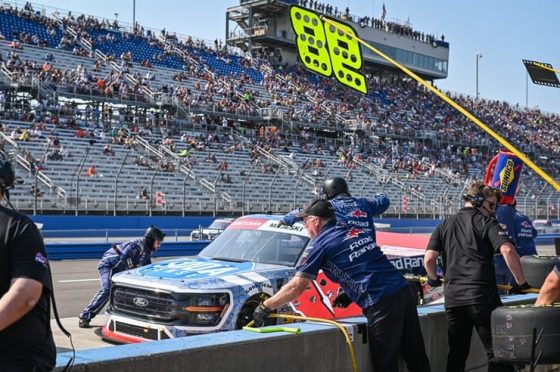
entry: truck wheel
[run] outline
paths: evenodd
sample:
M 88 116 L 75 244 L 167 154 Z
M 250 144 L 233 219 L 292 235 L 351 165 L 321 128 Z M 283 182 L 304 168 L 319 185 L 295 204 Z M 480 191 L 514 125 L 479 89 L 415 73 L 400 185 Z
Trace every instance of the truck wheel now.
M 241 329 L 251 322 L 253 318 L 253 313 L 255 309 L 260 303 L 262 300 L 258 297 L 253 297 L 248 299 L 241 309 L 238 315 L 236 323 L 236 328 L 237 330 Z M 265 325 L 271 325 L 275 324 L 275 318 L 270 318 Z
M 520 363 L 529 363 L 531 359 L 531 354 L 533 339 L 533 328 L 537 329 L 537 337 L 542 332 L 541 337 L 535 348 L 535 356 L 539 355 L 538 364 L 553 364 L 560 363 L 560 354 L 557 349 L 560 344 L 560 304 L 545 306 L 524 305 L 518 306 L 505 306 L 497 308 L 492 314 L 491 318 L 492 330 L 492 341 L 495 358 L 501 362 Z
M 529 285 L 534 288 L 541 288 L 546 278 L 551 271 L 554 266 L 558 261 L 560 257 L 556 256 L 522 256 L 521 259 L 522 266 L 525 278 Z

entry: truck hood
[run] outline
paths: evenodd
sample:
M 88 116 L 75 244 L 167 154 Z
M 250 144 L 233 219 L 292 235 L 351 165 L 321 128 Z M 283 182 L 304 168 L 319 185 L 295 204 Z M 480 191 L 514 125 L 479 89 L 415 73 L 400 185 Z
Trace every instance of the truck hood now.
M 150 265 L 116 274 L 112 277 L 113 283 L 146 287 L 154 287 L 176 291 L 202 290 L 207 289 L 230 288 L 234 285 L 242 285 L 251 282 L 268 280 L 276 276 L 276 272 L 294 271 L 293 268 L 283 266 L 250 262 L 232 262 L 206 258 L 196 256 L 158 262 Z

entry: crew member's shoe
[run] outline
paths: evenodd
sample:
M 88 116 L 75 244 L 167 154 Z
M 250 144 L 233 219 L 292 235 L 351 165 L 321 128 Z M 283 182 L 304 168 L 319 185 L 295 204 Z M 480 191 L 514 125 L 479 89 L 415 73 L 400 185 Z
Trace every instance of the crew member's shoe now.
M 85 318 L 80 318 L 79 321 L 79 327 L 82 328 L 90 328 L 90 320 L 89 320 Z

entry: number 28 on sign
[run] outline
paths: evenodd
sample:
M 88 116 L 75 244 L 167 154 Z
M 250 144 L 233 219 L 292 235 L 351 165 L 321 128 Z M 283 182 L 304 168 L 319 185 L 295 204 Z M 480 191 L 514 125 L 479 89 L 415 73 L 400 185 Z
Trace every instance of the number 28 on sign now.
M 327 77 L 334 75 L 339 82 L 362 93 L 367 94 L 367 87 L 364 75 L 360 72 L 363 62 L 361 50 L 356 38 L 356 32 L 352 27 L 329 17 L 329 22 L 336 24 L 334 25 L 324 22 L 317 13 L 298 6 L 290 6 L 290 16 L 293 29 L 296 35 L 296 40 L 299 56 L 306 68 L 312 71 Z

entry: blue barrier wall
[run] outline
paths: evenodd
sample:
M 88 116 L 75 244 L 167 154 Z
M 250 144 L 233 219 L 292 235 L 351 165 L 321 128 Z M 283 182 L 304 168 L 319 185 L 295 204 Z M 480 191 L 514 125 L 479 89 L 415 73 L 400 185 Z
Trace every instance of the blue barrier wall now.
M 46 244 L 47 255 L 50 260 L 77 259 L 97 259 L 101 258 L 104 252 L 110 247 L 110 243 L 103 242 L 101 243 L 85 243 L 73 242 L 69 243 Z M 190 241 L 188 242 L 167 242 L 162 245 L 152 257 L 161 257 L 182 256 L 197 255 L 210 241 Z
M 150 225 L 154 225 L 164 229 L 191 229 L 198 228 L 198 225 L 207 226 L 216 218 L 203 216 L 190 216 L 186 217 L 174 216 L 106 216 L 77 216 L 55 215 L 38 215 L 29 217 L 35 222 L 44 224 L 43 230 L 48 230 L 97 229 L 143 229 Z M 401 229 L 408 228 L 424 228 L 431 231 L 443 221 L 439 219 L 391 218 L 376 218 L 374 222 L 391 224 L 391 228 Z
M 144 216 L 76 216 L 54 215 L 37 215 L 35 216 L 28 216 L 35 222 L 43 224 L 43 230 L 70 230 L 93 229 L 144 229 L 149 226 L 153 225 L 163 229 L 194 229 L 200 227 L 198 225 L 207 226 L 216 218 L 200 216 L 196 217 Z

